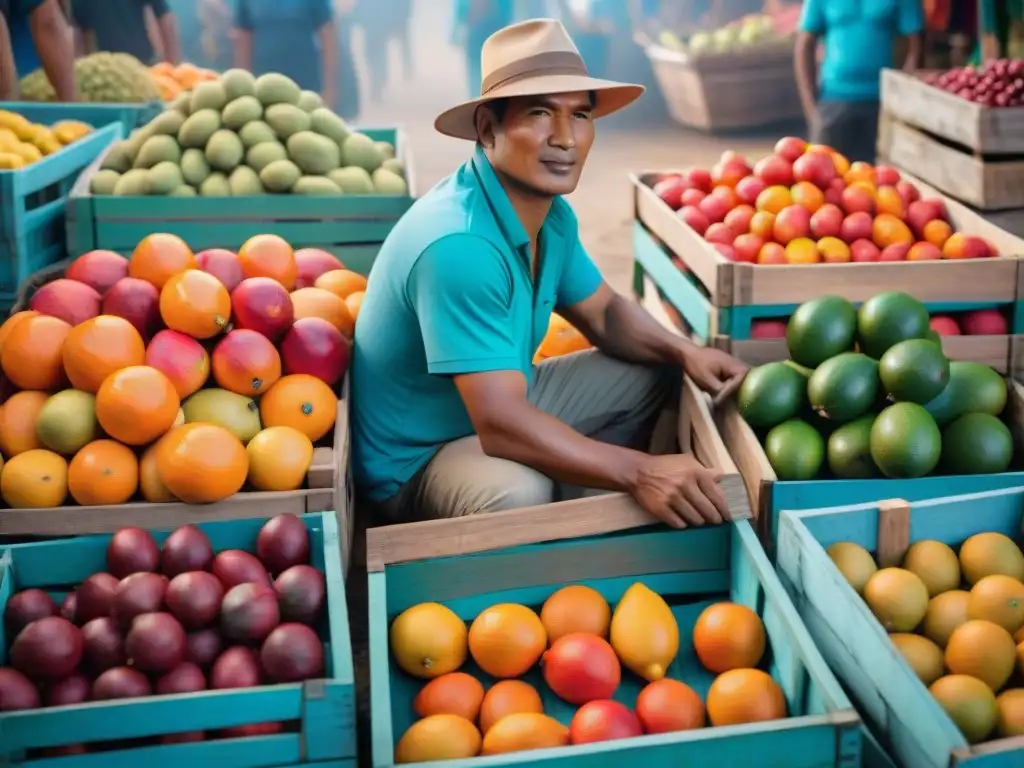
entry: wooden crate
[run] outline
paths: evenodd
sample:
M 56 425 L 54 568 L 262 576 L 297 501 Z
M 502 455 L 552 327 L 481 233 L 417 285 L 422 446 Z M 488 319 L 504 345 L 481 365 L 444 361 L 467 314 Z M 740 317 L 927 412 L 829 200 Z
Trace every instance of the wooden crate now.
M 876 501 L 850 506 L 782 513 L 778 547 L 778 570 L 814 640 L 831 668 L 843 683 L 868 724 L 882 736 L 882 740 L 899 763 L 909 768 L 1013 768 L 1024 764 L 1024 737 L 1006 738 L 971 747 L 892 644 L 884 629 L 824 552 L 833 542 L 853 542 L 874 553 L 883 564 L 898 563 L 911 543 L 921 540 L 937 540 L 955 547 L 973 534 L 994 530 L 1019 540 L 1024 509 L 1024 487 L 1012 487 L 990 492 L 910 501 Z
M 396 740 L 414 719 L 410 701 L 421 683 L 396 670 L 389 656 L 388 625 L 406 607 L 425 601 L 440 601 L 468 621 L 489 604 L 506 601 L 537 607 L 558 588 L 569 583 L 586 583 L 614 602 L 638 580 L 667 598 L 681 627 L 682 649 L 668 675 L 688 682 L 704 695 L 712 677 L 699 666 L 686 639 L 697 614 L 710 603 L 730 599 L 755 609 L 764 619 L 773 653 L 767 668 L 784 689 L 792 717 L 781 721 L 649 736 L 588 745 L 446 762 L 452 766 L 546 766 L 599 768 L 625 765 L 638 760 L 652 766 L 693 765 L 737 766 L 775 764 L 793 768 L 860 765 L 861 736 L 860 721 L 806 636 L 748 521 L 743 499 L 730 501 L 736 522 L 687 530 L 671 530 L 658 525 L 623 494 L 608 495 L 487 515 L 377 528 L 368 532 L 372 766 L 394 766 L 393 750 Z M 707 449 L 728 482 L 738 480 L 735 468 L 716 436 L 704 398 L 689 384 L 693 441 Z M 546 713 L 567 724 L 575 709 L 547 691 L 535 669 L 525 676 L 543 692 Z M 642 682 L 626 672 L 615 698 L 632 706 Z M 472 663 L 465 668 L 479 675 Z
M 780 510 L 802 510 L 826 507 L 837 503 L 856 504 L 884 498 L 905 498 L 913 501 L 945 495 L 982 492 L 1024 484 L 1024 470 L 1020 469 L 996 475 L 937 475 L 914 479 L 876 479 L 860 480 L 818 479 L 806 481 L 780 481 L 771 467 L 762 445 L 754 431 L 741 417 L 734 401 L 722 403 L 718 413 L 718 426 L 724 442 L 743 477 L 765 546 L 772 553 L 778 536 Z M 993 365 L 990 343 L 1003 337 L 963 337 L 950 344 L 944 338 L 944 348 L 949 354 L 958 353 L 958 359 Z M 1024 385 L 1008 378 L 1007 416 L 1019 451 L 1024 445 Z M 783 360 L 789 357 L 784 343 L 769 341 L 743 341 L 742 359 L 753 364 Z M 1014 338 L 1010 340 L 1011 357 L 1024 361 L 1023 339 Z M 1013 361 L 1004 359 L 1002 367 L 992 365 L 1004 375 L 1012 371 Z M 973 351 L 968 340 L 978 340 Z
M 179 768 L 216 767 L 257 768 L 311 764 L 323 768 L 356 768 L 356 715 L 353 664 L 338 529 L 333 514 L 319 514 L 303 517 L 311 537 L 311 564 L 325 573 L 327 614 L 319 630 L 325 645 L 325 678 L 299 683 L 100 702 L 0 714 L 0 765 L 40 768 L 58 765 L 70 768 L 132 768 L 156 764 Z M 105 554 L 109 536 L 94 536 L 19 545 L 0 551 L 0 610 L 15 591 L 36 586 L 59 596 L 91 574 L 105 569 Z M 162 735 L 206 731 L 264 722 L 284 722 L 292 727 L 281 734 L 160 746 Z M 217 551 L 239 548 L 251 551 L 264 519 L 199 523 Z M 56 758 L 41 757 L 37 750 L 91 743 L 129 741 L 110 751 Z M 153 534 L 160 544 L 172 531 L 163 529 Z M 6 659 L 7 648 L 0 632 L 0 659 Z
M 1024 240 L 999 229 L 956 201 L 945 200 L 951 221 L 957 230 L 986 237 L 1002 255 L 989 259 L 798 265 L 764 265 L 730 262 L 693 230 L 653 192 L 652 186 L 665 172 L 630 175 L 634 193 L 634 286 L 642 285 L 642 275 L 647 274 L 700 338 L 710 339 L 721 334 L 736 339 L 750 339 L 752 321 L 765 318 L 787 318 L 800 303 L 833 292 L 858 304 L 884 290 L 903 290 L 917 297 L 933 311 L 958 311 L 994 307 L 1016 307 L 1020 266 L 1019 256 L 1024 256 Z M 942 196 L 927 185 L 912 179 L 926 196 Z M 682 273 L 672 261 L 673 254 L 684 262 L 692 279 Z M 1014 311 L 1014 322 L 1024 327 L 1024 314 Z

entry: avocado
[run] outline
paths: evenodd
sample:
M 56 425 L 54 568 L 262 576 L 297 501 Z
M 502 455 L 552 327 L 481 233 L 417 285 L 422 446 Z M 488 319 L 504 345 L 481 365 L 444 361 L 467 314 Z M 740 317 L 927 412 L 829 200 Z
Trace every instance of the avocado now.
M 1007 398 L 1006 380 L 988 365 L 966 361 L 952 361 L 950 365 L 949 381 L 944 389 L 934 398 L 925 405 L 926 410 L 931 414 L 939 426 L 944 426 L 962 415 L 969 413 L 985 413 L 995 416 L 1001 415 L 1005 407 Z
M 767 458 L 779 480 L 809 480 L 818 475 L 824 459 L 825 447 L 823 438 L 811 425 L 801 419 L 791 419 L 778 425 L 768 432 L 765 441 L 765 450 Z
M 820 416 L 834 422 L 844 423 L 866 414 L 874 405 L 878 389 L 878 364 L 864 354 L 853 352 L 845 352 L 827 360 L 818 367 L 808 381 L 808 398 L 812 407 Z
M 830 436 L 827 443 L 827 458 L 829 469 L 837 478 L 848 479 L 868 479 L 878 477 L 880 473 L 870 453 L 870 436 L 872 427 L 876 418 L 874 414 L 868 414 L 837 428 Z
M 850 302 L 838 296 L 826 295 L 804 303 L 797 308 L 788 322 L 786 338 L 790 355 L 796 363 L 809 368 L 816 368 L 826 360 L 839 354 L 853 349 L 857 325 L 856 320 L 856 311 Z
M 808 380 L 815 370 L 799 364 L 792 360 L 786 360 L 782 363 L 797 371 Z
M 937 397 L 947 386 L 950 376 L 950 363 L 939 346 L 927 338 L 903 340 L 889 348 L 882 356 L 879 363 L 879 376 L 884 387 L 894 401 L 906 401 L 925 404 Z
M 740 415 L 753 427 L 773 427 L 795 416 L 806 401 L 807 379 L 792 368 L 781 362 L 773 362 L 755 368 L 747 374 L 738 392 L 737 401 Z
M 1013 453 L 1013 440 L 1009 428 L 996 417 L 986 413 L 970 413 L 961 416 L 944 428 L 942 435 L 942 449 L 941 460 L 942 468 L 946 473 L 961 475 L 1003 473 L 1009 468 Z
M 870 450 L 872 459 L 884 475 L 891 478 L 917 478 L 928 474 L 938 465 L 942 448 L 942 436 L 933 418 L 921 405 L 908 402 L 899 402 L 883 410 L 877 417 L 872 427 L 870 437 Z
M 870 357 L 878 359 L 891 347 L 900 342 L 909 339 L 927 339 L 930 328 L 930 319 L 928 311 L 922 303 L 908 294 L 896 290 L 875 295 L 863 303 L 857 314 L 857 330 L 861 350 Z

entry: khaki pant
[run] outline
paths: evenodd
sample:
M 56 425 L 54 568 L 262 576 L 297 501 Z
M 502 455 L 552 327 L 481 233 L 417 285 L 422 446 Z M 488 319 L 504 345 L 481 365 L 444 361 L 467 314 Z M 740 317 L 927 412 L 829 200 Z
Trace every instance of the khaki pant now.
M 672 367 L 635 365 L 610 358 L 596 351 L 588 351 L 547 360 L 538 365 L 529 399 L 535 407 L 554 416 L 586 436 L 612 444 L 637 448 L 647 448 L 659 413 L 667 404 L 676 407 L 682 370 Z M 377 523 L 395 523 L 484 513 L 544 504 L 583 496 L 588 490 L 560 485 L 537 470 L 508 460 L 486 456 L 476 435 L 450 442 L 392 498 L 375 506 Z

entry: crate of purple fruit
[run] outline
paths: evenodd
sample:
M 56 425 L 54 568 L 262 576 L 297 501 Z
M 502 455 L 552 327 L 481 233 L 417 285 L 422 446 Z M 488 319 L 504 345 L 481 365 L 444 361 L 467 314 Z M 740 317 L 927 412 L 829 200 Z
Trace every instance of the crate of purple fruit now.
M 158 761 L 167 766 L 253 768 L 310 765 L 338 768 L 356 765 L 354 682 L 339 536 L 333 512 L 189 525 L 164 533 L 124 527 L 113 534 L 16 545 L 0 551 L 0 606 L 5 624 L 0 643 L 0 709 L 0 765 L 44 768 L 57 756 L 67 768 L 133 768 Z

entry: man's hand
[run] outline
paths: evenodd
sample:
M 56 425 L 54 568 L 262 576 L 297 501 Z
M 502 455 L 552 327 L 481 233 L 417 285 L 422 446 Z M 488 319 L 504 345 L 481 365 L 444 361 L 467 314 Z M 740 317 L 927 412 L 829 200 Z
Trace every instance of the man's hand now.
M 707 468 L 689 454 L 650 456 L 640 469 L 629 491 L 638 504 L 646 511 L 675 528 L 721 523 L 729 516 L 724 495 L 718 483 L 722 476 L 720 472 Z
M 749 370 L 749 366 L 727 353 L 717 349 L 693 345 L 687 352 L 684 363 L 685 373 L 704 391 L 714 396 L 732 378 L 743 375 Z

